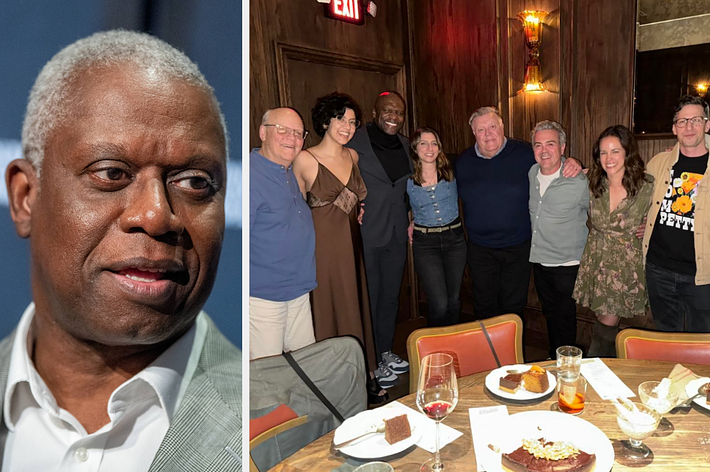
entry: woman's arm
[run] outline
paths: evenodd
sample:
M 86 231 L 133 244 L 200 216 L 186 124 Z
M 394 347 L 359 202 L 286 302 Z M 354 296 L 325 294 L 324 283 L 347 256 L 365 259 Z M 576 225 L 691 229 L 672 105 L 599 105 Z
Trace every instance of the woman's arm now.
M 305 200 L 308 191 L 311 189 L 318 172 L 317 162 L 312 155 L 305 151 L 301 151 L 294 161 L 292 167 L 294 175 L 296 178 L 301 192 Z

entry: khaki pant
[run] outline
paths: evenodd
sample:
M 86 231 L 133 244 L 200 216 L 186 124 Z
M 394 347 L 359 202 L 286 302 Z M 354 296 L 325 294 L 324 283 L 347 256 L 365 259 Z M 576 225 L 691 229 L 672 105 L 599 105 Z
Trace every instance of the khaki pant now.
M 299 349 L 314 343 L 315 341 L 309 295 L 305 294 L 297 298 L 289 301 L 279 302 L 250 297 L 249 302 L 249 342 L 250 360 L 275 355 Z

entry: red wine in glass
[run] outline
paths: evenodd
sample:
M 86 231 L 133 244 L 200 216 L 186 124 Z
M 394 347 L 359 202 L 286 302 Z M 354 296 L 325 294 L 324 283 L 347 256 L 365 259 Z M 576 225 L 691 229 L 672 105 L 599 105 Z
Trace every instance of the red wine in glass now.
M 440 421 L 446 418 L 454 409 L 454 405 L 450 402 L 441 400 L 428 403 L 422 409 L 426 416 L 436 421 Z

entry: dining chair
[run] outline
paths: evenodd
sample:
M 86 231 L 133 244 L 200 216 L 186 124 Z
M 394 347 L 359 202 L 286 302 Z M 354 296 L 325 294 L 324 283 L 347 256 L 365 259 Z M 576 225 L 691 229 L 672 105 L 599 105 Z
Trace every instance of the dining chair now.
M 249 444 L 250 450 L 267 440 L 281 433 L 306 423 L 308 419 L 307 415 L 302 416 L 298 416 L 288 405 L 282 404 L 266 415 L 250 420 L 249 425 L 249 436 L 250 440 Z M 250 472 L 260 472 L 254 461 L 250 455 Z
M 703 333 L 659 332 L 630 328 L 619 332 L 616 338 L 617 357 L 623 359 L 656 360 L 674 362 L 683 362 L 710 365 L 710 334 Z
M 480 323 L 485 326 L 499 359 L 501 365 L 524 363 L 522 338 L 523 334 L 523 324 L 521 318 L 515 314 L 506 314 L 479 321 L 464 323 L 447 327 L 425 328 L 419 329 L 410 334 L 407 341 L 407 348 L 410 365 L 410 393 L 416 392 L 421 359 L 427 355 L 436 352 L 448 353 L 453 357 L 456 373 L 459 377 L 497 368 L 496 361 Z

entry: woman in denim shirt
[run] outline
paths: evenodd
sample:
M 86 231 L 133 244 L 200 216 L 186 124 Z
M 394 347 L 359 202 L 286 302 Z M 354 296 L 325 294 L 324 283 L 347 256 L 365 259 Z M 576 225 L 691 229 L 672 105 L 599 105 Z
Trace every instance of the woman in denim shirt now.
M 407 191 L 412 209 L 413 221 L 410 225 L 410 240 L 413 246 L 414 262 L 416 273 L 424 289 L 429 307 L 428 326 L 446 326 L 458 323 L 460 315 L 460 291 L 466 260 L 466 246 L 463 229 L 459 214 L 457 186 L 451 165 L 442 151 L 438 134 L 432 128 L 421 128 L 414 133 L 411 142 L 414 173 L 407 183 Z

